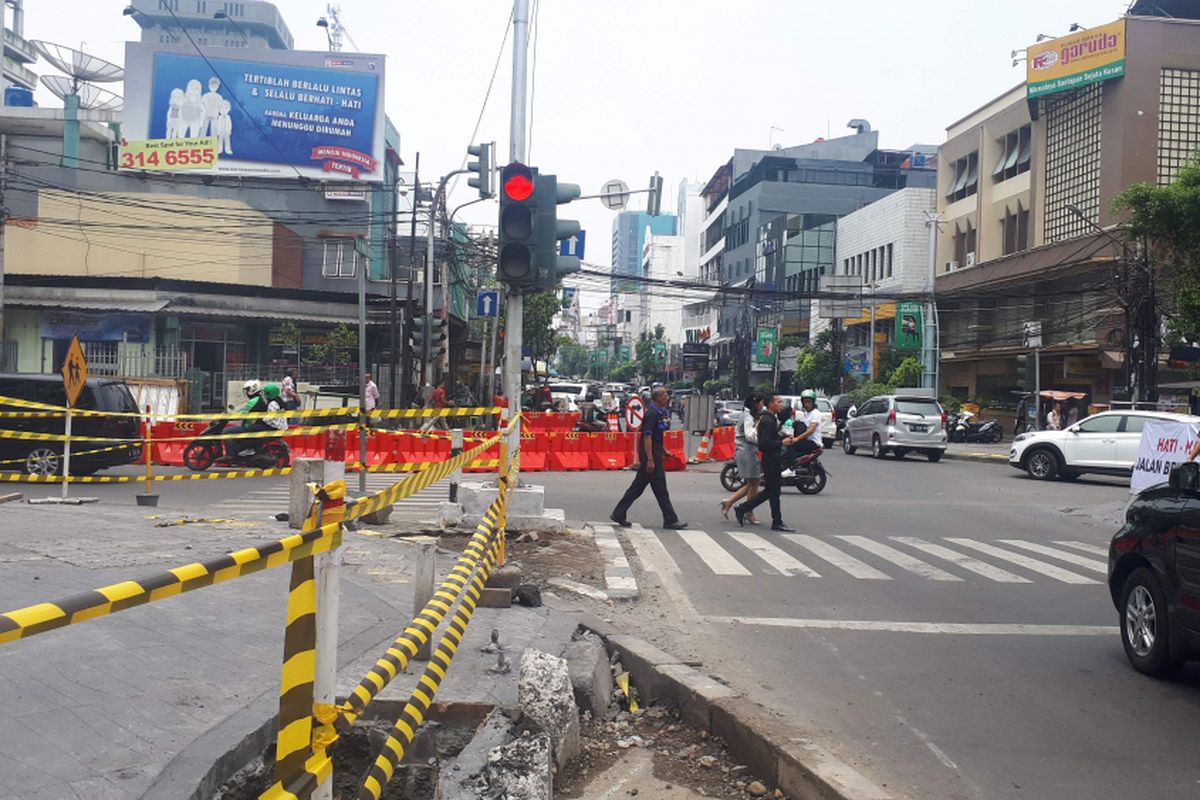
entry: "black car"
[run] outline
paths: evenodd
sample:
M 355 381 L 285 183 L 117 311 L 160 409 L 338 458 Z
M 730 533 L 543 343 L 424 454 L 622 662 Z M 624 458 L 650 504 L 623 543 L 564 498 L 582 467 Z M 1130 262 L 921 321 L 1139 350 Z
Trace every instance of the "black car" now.
M 1155 677 L 1167 677 L 1175 673 L 1187 660 L 1200 658 L 1200 464 L 1189 462 L 1173 468 L 1167 485 L 1155 486 L 1136 495 L 1126 508 L 1124 525 L 1115 535 L 1109 547 L 1108 582 L 1112 599 L 1118 610 L 1124 651 L 1135 669 Z
M 62 441 L 0 438 L 0 470 L 23 471 L 32 475 L 56 475 L 61 473 L 63 445 Z M 31 408 L 3 402 L 8 398 L 61 407 L 67 405 L 62 376 L 39 374 L 0 374 L 0 412 L 33 412 Z M 127 444 L 117 441 L 85 441 L 72 444 L 71 475 L 88 475 L 104 468 L 132 463 L 141 457 L 141 446 L 135 443 Z M 76 409 L 117 412 L 137 412 L 136 403 L 127 385 L 121 380 L 93 378 L 87 380 L 77 399 Z M 107 417 L 80 415 L 72 419 L 72 436 L 111 440 L 137 439 L 140 434 L 136 417 Z M 64 417 L 27 418 L 0 418 L 0 429 L 60 435 L 64 433 Z

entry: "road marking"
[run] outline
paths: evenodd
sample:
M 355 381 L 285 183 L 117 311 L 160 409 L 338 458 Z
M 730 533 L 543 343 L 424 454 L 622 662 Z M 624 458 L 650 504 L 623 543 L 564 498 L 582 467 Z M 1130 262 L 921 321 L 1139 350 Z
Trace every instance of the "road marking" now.
M 856 578 L 867 580 L 891 580 L 890 576 L 839 550 L 831 545 L 812 536 L 804 534 L 784 534 L 783 538 L 804 548 Z
M 786 618 L 730 616 L 705 616 L 703 621 L 720 623 L 803 629 L 933 634 L 974 635 L 1096 636 L 1111 636 L 1120 632 L 1117 626 L 1103 625 L 1033 624 L 1021 623 L 946 623 L 899 621 L 804 619 Z
M 916 537 L 892 536 L 891 539 L 924 552 L 953 564 L 961 568 L 975 573 L 994 581 L 1004 583 L 1032 583 L 1029 579 L 1023 577 L 994 566 L 968 555 L 952 550 L 941 545 L 925 541 Z
M 689 624 L 694 623 L 698 618 L 698 613 L 680 582 L 680 568 L 656 534 L 634 522 L 632 527 L 623 531 L 624 535 L 633 546 L 643 571 L 654 575 L 670 601 L 676 608 L 676 616 L 683 622 Z
M 778 573 L 786 575 L 801 575 L 817 578 L 821 577 L 819 573 L 804 564 L 785 551 L 756 534 L 744 532 L 729 532 L 730 536 L 745 547 L 753 552 L 765 561 L 770 569 Z
M 1093 570 L 1107 575 L 1107 564 L 1087 557 L 1028 541 L 1011 539 L 998 540 L 1003 544 L 1021 548 L 1032 552 L 1051 557 Z
M 703 531 L 696 530 L 692 531 L 687 530 L 679 532 L 678 537 L 693 550 L 715 574 L 729 576 L 750 576 L 751 572 L 747 569 L 707 534 Z
M 612 599 L 636 599 L 638 595 L 637 583 L 622 546 L 613 526 L 608 524 L 594 522 L 589 524 L 593 529 L 595 542 L 605 562 L 605 581 L 608 597 Z
M 1059 540 L 1054 542 L 1055 544 L 1076 549 L 1106 558 L 1108 555 L 1108 547 L 1077 541 Z
M 978 541 L 966 538 L 947 537 L 947 541 L 1009 562 L 1068 584 L 1096 584 L 1098 581 L 1061 568 L 1054 565 Z
M 901 551 L 884 544 L 863 536 L 849 535 L 841 535 L 837 538 L 859 547 L 893 564 L 930 580 L 960 582 L 961 578 L 913 557 Z

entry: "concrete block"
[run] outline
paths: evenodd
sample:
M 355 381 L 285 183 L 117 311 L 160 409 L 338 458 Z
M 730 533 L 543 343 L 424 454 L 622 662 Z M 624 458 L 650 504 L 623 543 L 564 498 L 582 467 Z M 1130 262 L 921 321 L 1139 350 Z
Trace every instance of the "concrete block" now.
M 483 722 L 472 739 L 458 755 L 448 763 L 443 763 L 435 789 L 434 800 L 477 800 L 488 795 L 487 772 L 491 752 L 513 741 L 515 736 L 511 721 L 499 709 L 494 709 Z
M 520 738 L 510 743 L 494 749 L 490 752 L 486 771 L 489 794 L 480 797 L 511 798 L 525 800 L 552 800 L 553 773 L 551 768 L 552 760 L 552 745 L 550 737 L 546 733 L 533 735 L 527 733 Z
M 466 517 L 481 517 L 496 498 L 499 491 L 495 485 L 481 482 L 464 482 L 459 485 L 459 501 Z M 516 488 L 509 494 L 508 509 L 508 517 L 527 517 L 538 518 L 543 515 L 545 491 L 544 486 L 535 486 L 529 485 Z
M 608 641 L 619 654 L 623 666 L 629 671 L 633 685 L 637 688 L 638 694 L 644 704 L 650 704 L 660 699 L 666 699 L 663 688 L 663 677 L 659 670 L 662 666 L 679 663 L 679 659 L 665 652 L 648 642 L 639 638 L 625 635 L 610 636 Z
M 567 644 L 562 653 L 563 659 L 567 662 L 570 680 L 578 708 L 592 712 L 593 718 L 603 718 L 614 690 L 614 685 L 607 652 L 601 638 L 591 634 L 585 634 L 579 638 Z
M 289 476 L 290 490 L 288 512 L 288 527 L 297 530 L 301 529 L 311 507 L 311 495 L 305 485 L 309 483 L 324 484 L 324 463 L 323 459 L 307 458 L 293 459 Z
M 518 698 L 522 712 L 552 739 L 554 764 L 560 769 L 580 752 L 580 725 L 578 709 L 575 701 L 567 663 L 564 659 L 530 648 L 522 654 L 518 679 Z
M 711 726 L 711 708 L 713 703 L 720 700 L 736 697 L 737 693 L 729 687 L 683 664 L 668 664 L 657 667 L 662 680 L 658 685 L 664 699 L 678 707 L 685 718 L 690 722 L 703 730 L 709 730 Z
M 545 534 L 562 534 L 567 532 L 568 528 L 565 511 L 561 509 L 550 508 L 544 510 L 540 516 L 534 517 L 514 516 L 510 513 L 506 520 L 506 529 L 510 535 L 515 535 L 519 532 L 526 531 L 534 531 Z M 472 516 L 465 513 L 459 526 L 475 529 L 482 520 L 482 514 Z
M 517 585 L 521 583 L 522 575 L 520 564 L 509 560 L 506 564 L 492 571 L 489 576 L 487 583 L 488 587 L 494 587 L 510 589 L 515 589 Z
M 463 522 L 464 517 L 462 505 L 459 503 L 445 501 L 440 504 L 438 515 L 438 523 L 441 528 L 446 528 L 460 526 Z
M 485 608 L 510 608 L 512 604 L 512 593 L 511 589 L 500 587 L 485 587 L 481 593 L 478 605 Z

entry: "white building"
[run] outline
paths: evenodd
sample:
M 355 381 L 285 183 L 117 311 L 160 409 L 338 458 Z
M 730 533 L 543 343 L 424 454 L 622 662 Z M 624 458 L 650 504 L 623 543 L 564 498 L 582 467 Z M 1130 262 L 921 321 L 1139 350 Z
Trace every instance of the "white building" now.
M 682 297 L 672 297 L 666 287 L 653 285 L 655 280 L 666 280 L 679 281 L 684 279 L 684 266 L 686 246 L 686 237 L 679 235 L 672 236 L 653 234 L 647 231 L 642 264 L 643 273 L 650 281 L 639 297 L 640 309 L 637 332 L 638 337 L 641 333 L 652 334 L 657 325 L 661 324 L 665 327 L 664 338 L 668 343 L 678 344 L 684 341 L 682 316 L 683 308 Z
M 702 241 L 706 216 L 704 198 L 700 195 L 705 185 L 685 179 L 679 183 L 677 205 L 678 233 L 684 240 L 684 251 L 682 272 L 687 279 L 699 278 L 700 272 Z
M 867 357 L 894 342 L 896 302 L 883 299 L 875 303 L 874 352 L 869 345 L 871 296 L 927 292 L 930 270 L 929 230 L 926 217 L 936 209 L 936 190 L 932 188 L 904 188 L 838 220 L 835 269 L 835 274 L 861 278 L 864 300 L 863 312 L 858 318 L 844 321 L 846 331 L 845 346 L 847 354 L 857 350 Z M 829 326 L 829 320 L 819 320 L 814 306 L 812 336 Z

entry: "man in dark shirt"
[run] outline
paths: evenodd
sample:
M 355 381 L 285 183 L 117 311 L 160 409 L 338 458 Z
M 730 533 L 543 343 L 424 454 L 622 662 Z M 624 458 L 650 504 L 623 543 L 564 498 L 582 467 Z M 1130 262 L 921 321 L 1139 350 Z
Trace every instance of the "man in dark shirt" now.
M 663 516 L 663 527 L 672 530 L 685 529 L 688 523 L 680 521 L 670 501 L 663 464 L 664 456 L 663 434 L 669 427 L 669 391 L 661 386 L 655 388 L 651 396 L 651 402 L 646 410 L 638 440 L 639 465 L 634 480 L 610 516 L 611 520 L 619 526 L 628 528 L 627 514 L 630 507 L 643 493 L 647 485 L 651 487 Z
M 735 514 L 739 525 L 743 524 L 746 515 L 763 502 L 769 500 L 772 517 L 772 531 L 791 532 L 795 530 L 785 525 L 781 517 L 780 498 L 781 494 L 782 448 L 793 444 L 797 439 L 793 437 L 782 437 L 778 416 L 783 406 L 780 395 L 769 395 L 766 412 L 760 416 L 757 426 L 758 442 L 762 465 L 762 478 L 765 488 L 753 500 L 734 507 Z

